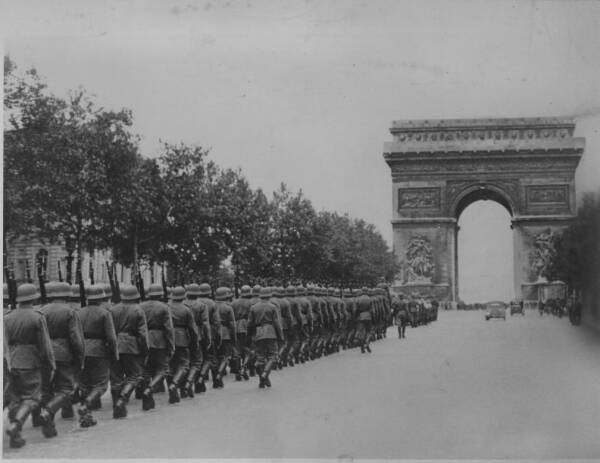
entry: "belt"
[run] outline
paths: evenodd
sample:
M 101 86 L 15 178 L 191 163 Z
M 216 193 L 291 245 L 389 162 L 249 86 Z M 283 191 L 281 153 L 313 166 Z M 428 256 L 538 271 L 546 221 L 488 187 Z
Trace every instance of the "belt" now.
M 147 327 L 150 330 L 161 330 L 165 327 L 163 327 L 159 325 L 152 324 L 148 324 Z
M 188 325 L 184 324 L 174 324 L 173 326 L 176 328 L 188 328 Z
M 84 338 L 87 339 L 93 339 L 106 340 L 106 336 L 102 334 L 92 333 L 84 333 Z
M 24 343 L 17 342 L 9 344 L 9 347 L 24 346 L 31 346 L 37 348 L 37 344 L 28 343 Z

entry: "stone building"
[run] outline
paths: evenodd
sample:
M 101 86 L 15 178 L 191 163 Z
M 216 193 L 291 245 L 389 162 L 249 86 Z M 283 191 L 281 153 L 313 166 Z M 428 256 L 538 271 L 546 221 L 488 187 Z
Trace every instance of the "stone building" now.
M 16 281 L 21 284 L 27 281 L 27 271 L 28 265 L 31 277 L 34 281 L 38 281 L 37 262 L 42 262 L 46 281 L 59 281 L 59 262 L 62 272 L 62 278 L 66 279 L 68 262 L 66 249 L 63 243 L 51 244 L 35 238 L 14 238 L 8 237 L 6 241 L 7 246 L 6 255 L 9 266 L 14 272 Z M 112 262 L 110 251 L 94 251 L 92 255 L 88 252 L 82 252 L 82 278 L 86 284 L 90 284 L 90 271 L 93 271 L 95 282 L 109 282 L 107 262 Z M 142 264 L 141 269 L 142 278 L 146 287 L 151 283 L 153 276 L 156 283 L 161 281 L 161 269 L 159 265 L 150 266 Z M 131 268 L 116 264 L 116 276 L 120 282 L 130 283 L 132 281 Z M 76 262 L 77 256 L 75 252 L 71 265 L 73 280 L 75 282 Z
M 402 269 L 395 285 L 396 290 L 407 293 L 416 292 L 454 301 L 458 299 L 458 276 L 457 249 L 458 219 L 466 207 L 477 200 L 486 199 L 498 202 L 509 211 L 513 231 L 514 267 L 514 289 L 517 296 L 527 300 L 534 296 L 527 293 L 528 284 L 536 281 L 552 252 L 552 237 L 572 221 L 576 212 L 575 170 L 584 151 L 585 139 L 573 137 L 576 122 L 568 118 L 513 118 L 507 119 L 410 120 L 393 122 L 390 130 L 394 141 L 385 143 L 383 157 L 391 170 L 393 207 L 392 221 L 394 250 Z

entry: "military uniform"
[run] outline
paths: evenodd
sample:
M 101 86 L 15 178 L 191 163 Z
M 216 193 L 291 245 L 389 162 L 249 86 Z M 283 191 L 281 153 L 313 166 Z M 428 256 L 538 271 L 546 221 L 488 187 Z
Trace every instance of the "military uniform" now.
M 303 363 L 310 358 L 308 348 L 310 337 L 312 333 L 313 323 L 311 305 L 306 296 L 306 288 L 300 286 L 296 288 L 298 309 L 300 313 L 301 326 L 301 330 L 299 331 L 300 339 L 299 358 L 301 363 Z
M 240 381 L 242 378 L 248 381 L 249 377 L 247 371 L 247 362 L 249 358 L 250 348 L 250 342 L 247 332 L 248 317 L 252 301 L 251 296 L 251 289 L 248 285 L 241 288 L 241 297 L 232 302 L 232 306 L 236 323 L 236 329 L 237 343 L 235 347 L 233 363 L 235 363 L 236 375 L 236 380 Z
M 213 388 L 223 388 L 224 386 L 222 379 L 230 360 L 233 355 L 233 350 L 237 340 L 236 331 L 236 322 L 234 312 L 232 307 L 228 300 L 232 297 L 229 288 L 221 287 L 215 292 L 216 306 L 219 316 L 221 325 L 220 330 L 220 337 L 221 341 L 217 349 L 218 367 L 213 373 Z
M 111 313 L 103 303 L 105 296 L 103 288 L 97 284 L 87 289 L 88 305 L 79 310 L 79 316 L 82 326 L 85 345 L 85 358 L 84 367 L 80 375 L 79 382 L 82 398 L 82 406 L 79 410 L 81 427 L 95 426 L 96 422 L 90 411 L 95 408 L 96 403 L 108 388 L 111 361 L 118 361 L 118 348 L 116 334 Z
M 113 402 L 113 418 L 117 419 L 127 417 L 126 405 L 132 393 L 143 377 L 144 359 L 148 353 L 148 340 L 147 327 L 144 313 L 138 304 L 140 296 L 135 286 L 123 285 L 120 289 L 121 302 L 111 307 L 110 309 L 117 336 L 119 359 L 112 362 L 110 375 L 111 391 Z
M 283 341 L 283 332 L 277 318 L 276 306 L 267 300 L 272 296 L 269 288 L 261 288 L 261 301 L 251 307 L 249 317 L 248 328 L 253 335 L 255 340 L 257 353 L 257 370 L 260 376 L 259 388 L 271 387 L 269 375 L 276 361 L 277 355 L 277 341 Z
M 175 349 L 169 363 L 170 372 L 169 383 L 169 403 L 173 404 L 179 402 L 179 389 L 185 386 L 184 382 L 187 378 L 190 366 L 190 350 L 196 349 L 198 345 L 198 330 L 191 310 L 182 302 L 185 298 L 185 289 L 182 287 L 177 287 L 172 290 L 171 299 L 169 305 L 174 331 L 174 343 Z
M 55 413 L 65 405 L 71 410 L 71 399 L 75 389 L 76 381 L 83 366 L 85 357 L 85 346 L 82 325 L 78 313 L 80 309 L 75 309 L 66 302 L 71 291 L 67 283 L 49 283 L 47 287 L 48 295 L 53 301 L 43 306 L 40 311 L 45 317 L 54 353 L 56 368 L 54 372 L 46 368 L 42 370 L 43 380 L 42 403 L 45 410 L 53 421 Z
M 147 410 L 154 408 L 155 404 L 153 394 L 157 390 L 157 386 L 163 382 L 169 372 L 169 360 L 175 350 L 174 337 L 174 330 L 169 307 L 160 300 L 163 296 L 163 288 L 157 284 L 152 284 L 148 289 L 147 295 L 150 299 L 141 303 L 140 307 L 144 314 L 146 319 L 148 334 L 148 357 L 145 364 L 143 376 L 142 409 Z
M 372 323 L 372 318 L 373 302 L 371 298 L 367 293 L 368 291 L 366 287 L 361 290 L 361 294 L 356 301 L 356 306 L 358 318 L 358 324 L 361 342 L 361 352 L 364 353 L 365 351 L 371 352 L 369 345 Z
M 10 438 L 10 447 L 16 448 L 21 447 L 25 444 L 25 440 L 21 437 L 20 432 L 32 409 L 39 406 L 41 400 L 42 384 L 41 368 L 51 372 L 55 367 L 55 358 L 45 318 L 41 313 L 33 308 L 34 301 L 39 298 L 36 288 L 30 284 L 24 284 L 17 289 L 17 300 L 19 307 L 4 316 L 4 332 L 9 354 L 7 365 L 9 369 L 9 415 L 10 423 L 6 431 Z M 51 425 L 47 421 L 44 425 Z
M 201 387 L 197 382 L 201 372 L 207 354 L 207 350 L 210 346 L 211 342 L 209 318 L 207 305 L 197 298 L 202 294 L 199 284 L 190 284 L 186 289 L 187 300 L 184 302 L 191 310 L 198 332 L 198 346 L 190 351 L 190 368 L 188 373 L 186 385 L 184 389 L 186 395 L 192 397 L 196 391 L 201 392 Z
M 206 306 L 209 320 L 211 342 L 204 355 L 204 361 L 200 376 L 200 382 L 196 391 L 205 393 L 206 387 L 204 382 L 208 379 L 208 374 L 211 369 L 214 373 L 217 368 L 217 351 L 218 345 L 221 341 L 220 334 L 221 323 L 218 310 L 214 301 L 210 299 L 211 289 L 207 283 L 202 283 L 200 287 L 201 296 L 198 300 Z

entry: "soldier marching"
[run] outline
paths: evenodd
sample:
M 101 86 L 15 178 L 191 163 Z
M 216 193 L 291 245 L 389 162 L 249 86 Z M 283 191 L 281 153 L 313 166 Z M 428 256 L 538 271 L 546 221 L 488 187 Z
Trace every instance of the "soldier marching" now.
M 141 410 L 146 411 L 155 408 L 154 394 L 166 391 L 170 405 L 206 391 L 205 383 L 211 374 L 213 388 L 222 389 L 228 370 L 239 382 L 258 375 L 258 388 L 271 388 L 271 372 L 334 354 L 344 349 L 359 348 L 362 353 L 371 353 L 371 343 L 384 337 L 393 320 L 401 320 L 400 336 L 411 317 L 409 305 L 390 299 L 385 289 L 365 287 L 355 290 L 315 286 L 242 286 L 239 297 L 234 299 L 231 288 L 218 287 L 213 294 L 211 286 L 206 283 L 169 288 L 153 283 L 145 291 L 136 286 L 121 284 L 116 295 L 111 294 L 115 285 L 94 284 L 86 288 L 82 299 L 81 287 L 59 282 L 45 284 L 45 301 L 40 305 L 40 291 L 32 283 L 18 286 L 15 307 L 10 311 L 6 287 L 4 301 L 5 357 L 5 404 L 9 409 L 9 425 L 7 430 L 10 446 L 16 448 L 26 445 L 21 433 L 29 415 L 47 438 L 56 436 L 55 413 L 76 404 L 81 428 L 88 428 L 98 424 L 92 412 L 101 407 L 100 397 L 110 388 L 114 419 L 126 419 L 132 396 L 141 399 Z

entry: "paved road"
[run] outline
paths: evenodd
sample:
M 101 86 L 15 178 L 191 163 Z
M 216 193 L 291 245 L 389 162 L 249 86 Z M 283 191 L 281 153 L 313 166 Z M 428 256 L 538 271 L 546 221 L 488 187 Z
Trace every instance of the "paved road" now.
M 133 401 L 128 419 L 112 421 L 108 405 L 99 415 L 100 422 L 94 429 L 80 430 L 73 421 L 57 419 L 60 436 L 48 441 L 28 425 L 24 435 L 29 445 L 13 452 L 4 437 L 5 458 L 80 457 L 139 457 L 214 458 L 218 457 L 399 458 L 600 458 L 600 339 L 584 329 L 571 326 L 567 321 L 531 313 L 501 321 L 484 322 L 482 312 L 441 313 L 439 321 L 429 326 L 407 330 L 407 339 L 399 341 L 390 328 L 388 339 L 375 343 L 370 357 L 354 350 L 274 373 L 272 390 L 258 390 L 256 382 L 240 383 L 226 382 L 226 387 L 170 407 L 160 397 L 158 409 L 143 414 L 138 401 Z

